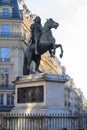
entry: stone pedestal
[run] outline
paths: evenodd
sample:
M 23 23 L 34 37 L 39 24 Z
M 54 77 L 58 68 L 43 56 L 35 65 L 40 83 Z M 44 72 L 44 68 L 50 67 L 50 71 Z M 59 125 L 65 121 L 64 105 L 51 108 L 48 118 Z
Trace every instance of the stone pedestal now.
M 32 74 L 28 76 L 24 76 L 15 81 L 16 92 L 15 97 L 15 107 L 12 111 L 12 112 L 23 113 L 60 113 L 67 112 L 67 110 L 64 105 L 65 103 L 64 85 L 68 78 L 66 75 L 62 75 L 47 73 L 41 73 L 39 74 Z

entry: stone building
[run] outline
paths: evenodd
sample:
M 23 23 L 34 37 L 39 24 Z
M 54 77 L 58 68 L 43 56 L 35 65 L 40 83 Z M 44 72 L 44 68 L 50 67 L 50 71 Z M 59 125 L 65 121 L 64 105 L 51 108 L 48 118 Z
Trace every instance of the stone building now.
M 87 101 L 85 97 L 83 95 L 82 91 L 78 88 L 76 86 L 73 79 L 71 77 L 69 80 L 65 85 L 65 106 L 68 107 L 68 108 L 70 112 L 71 113 L 78 114 L 87 113 Z
M 28 15 L 30 11 L 26 8 L 26 6 L 21 3 L 20 4 L 21 4 L 23 8 L 22 9 L 19 7 L 19 2 L 18 4 L 17 0 L 0 0 L 0 110 L 3 111 L 9 111 L 14 105 L 14 86 L 12 82 L 17 76 L 22 75 L 23 59 L 23 51 L 29 38 L 29 28 L 31 21 L 32 21 L 30 17 L 27 17 L 27 13 Z
M 13 83 L 11 82 L 14 81 L 17 76 L 22 76 L 23 74 L 23 61 L 24 51 L 26 47 L 29 40 L 29 29 L 31 24 L 34 17 L 27 7 L 24 2 L 24 0 L 0 0 L 0 111 L 10 111 L 13 106 L 14 108 L 14 93 L 15 88 Z M 50 58 L 49 54 L 47 53 L 42 56 L 41 65 L 40 63 L 40 68 L 44 73 L 45 71 L 47 72 L 57 73 L 61 74 L 62 72 L 62 68 L 60 63 L 56 58 L 54 59 Z

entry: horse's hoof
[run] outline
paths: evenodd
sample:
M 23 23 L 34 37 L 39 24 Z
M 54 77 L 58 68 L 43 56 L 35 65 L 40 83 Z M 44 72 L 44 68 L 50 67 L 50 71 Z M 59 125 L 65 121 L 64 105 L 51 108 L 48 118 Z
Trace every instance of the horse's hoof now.
M 62 56 L 64 55 L 60 54 L 60 58 L 64 57 Z
M 43 73 L 43 72 L 39 70 L 39 73 Z
M 53 51 L 53 55 L 55 55 L 55 53 L 57 52 Z
M 50 56 L 51 57 L 53 57 L 52 53 Z
M 42 73 L 42 71 L 38 70 L 34 72 L 36 73 L 34 74 Z

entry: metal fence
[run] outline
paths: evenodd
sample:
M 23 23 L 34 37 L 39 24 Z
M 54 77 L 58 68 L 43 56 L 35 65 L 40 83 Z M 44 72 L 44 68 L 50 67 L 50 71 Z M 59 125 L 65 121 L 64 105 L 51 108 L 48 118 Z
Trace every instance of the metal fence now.
M 0 115 L 0 128 L 3 130 L 87 130 L 87 115 L 79 115 L 63 114 L 48 114 L 50 115 L 42 114 L 15 114 L 11 113 L 13 114 L 6 114 Z

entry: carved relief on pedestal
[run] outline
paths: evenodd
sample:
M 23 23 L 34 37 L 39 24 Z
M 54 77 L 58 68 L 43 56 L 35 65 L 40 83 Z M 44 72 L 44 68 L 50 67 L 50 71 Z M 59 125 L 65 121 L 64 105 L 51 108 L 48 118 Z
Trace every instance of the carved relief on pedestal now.
M 17 102 L 20 103 L 33 103 L 38 102 L 36 103 L 41 102 L 45 101 L 44 100 L 44 95 L 43 90 L 44 86 L 34 86 L 36 87 L 30 86 L 32 87 L 23 87 L 25 88 L 21 87 L 23 88 L 18 88 L 17 95 Z

